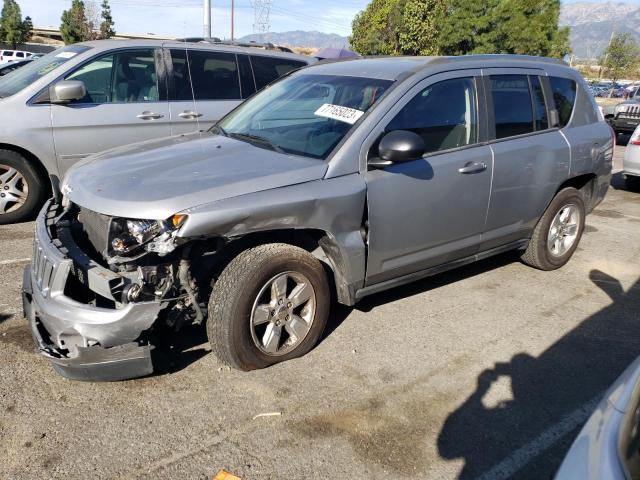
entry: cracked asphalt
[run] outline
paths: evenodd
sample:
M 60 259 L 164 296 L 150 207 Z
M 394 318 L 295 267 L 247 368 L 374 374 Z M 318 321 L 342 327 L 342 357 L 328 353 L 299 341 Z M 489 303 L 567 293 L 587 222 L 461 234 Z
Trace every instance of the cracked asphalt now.
M 143 379 L 107 384 L 78 383 L 61 378 L 36 353 L 21 311 L 20 289 L 23 269 L 31 253 L 32 223 L 0 227 L 0 479 L 164 478 L 183 479 L 211 478 L 222 467 L 244 479 L 276 479 L 497 478 L 551 478 L 594 403 L 640 351 L 640 194 L 627 191 L 618 174 L 606 199 L 588 219 L 585 235 L 572 261 L 556 272 L 539 272 L 520 263 L 516 255 L 508 254 L 368 298 L 354 309 L 335 307 L 327 335 L 306 357 L 248 374 L 225 369 L 210 354 L 203 329 L 196 327 L 173 339 L 159 374 Z M 625 148 L 617 148 L 616 169 Z M 254 418 L 261 413 L 282 413 Z

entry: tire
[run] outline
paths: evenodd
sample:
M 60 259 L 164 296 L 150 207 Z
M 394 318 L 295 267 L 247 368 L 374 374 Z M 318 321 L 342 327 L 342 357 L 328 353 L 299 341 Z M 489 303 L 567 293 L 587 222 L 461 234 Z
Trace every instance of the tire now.
M 41 176 L 31 163 L 21 155 L 13 151 L 0 149 L 0 224 L 10 224 L 33 219 L 43 204 L 46 198 L 47 187 Z M 24 203 L 14 202 L 8 200 L 22 199 Z M 16 196 L 15 192 L 19 192 L 24 195 Z
M 558 269 L 567 263 L 575 251 L 583 234 L 585 223 L 585 206 L 583 198 L 579 191 L 570 187 L 562 190 L 555 196 L 535 228 L 528 247 L 521 258 L 524 263 L 538 269 L 548 271 Z M 569 211 L 571 218 L 559 233 L 556 221 L 562 213 L 566 215 Z M 575 235 L 562 236 L 567 232 L 574 230 L 569 226 L 574 224 L 575 219 Z M 551 235 L 556 239 L 551 247 Z
M 207 334 L 213 352 L 225 365 L 246 371 L 262 368 L 306 354 L 316 345 L 326 325 L 330 309 L 331 295 L 324 268 L 320 262 L 303 249 L 286 244 L 274 243 L 259 246 L 246 250 L 233 259 L 223 271 L 214 285 L 208 308 Z M 297 300 L 290 294 L 285 298 L 275 294 L 283 289 L 272 287 L 276 284 L 288 292 L 298 288 L 299 292 L 309 294 L 307 283 L 312 287 L 313 299 L 294 307 Z M 267 333 L 279 331 L 280 336 Z M 298 337 L 290 332 L 299 331 Z M 285 301 L 279 305 L 277 298 Z M 305 318 L 304 325 L 298 321 Z M 299 295 L 298 301 L 306 296 Z M 308 315 L 314 309 L 314 315 Z M 273 348 L 281 348 L 276 352 Z
M 640 177 L 629 175 L 625 175 L 625 182 L 628 189 L 632 191 L 640 191 Z

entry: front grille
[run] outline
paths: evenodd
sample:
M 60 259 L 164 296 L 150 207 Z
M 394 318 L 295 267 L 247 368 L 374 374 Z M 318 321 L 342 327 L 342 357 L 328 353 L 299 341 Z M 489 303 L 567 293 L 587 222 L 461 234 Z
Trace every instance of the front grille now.
M 108 216 L 80 207 L 80 211 L 78 219 L 81 224 L 87 238 L 96 251 L 102 255 L 106 255 L 108 251 L 108 244 L 112 218 Z
M 640 118 L 640 105 L 628 105 L 630 106 L 626 106 L 626 109 L 620 112 L 619 115 L 620 117 L 631 118 Z

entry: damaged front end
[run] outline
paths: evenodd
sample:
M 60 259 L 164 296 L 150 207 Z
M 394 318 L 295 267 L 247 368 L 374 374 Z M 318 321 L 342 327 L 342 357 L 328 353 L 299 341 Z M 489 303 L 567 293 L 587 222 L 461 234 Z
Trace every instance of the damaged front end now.
M 206 318 L 206 299 L 211 287 L 197 278 L 197 272 L 206 268 L 207 250 L 215 252 L 215 242 L 187 243 L 176 235 L 186 217 L 177 215 L 165 221 L 130 220 L 106 216 L 72 204 L 63 207 L 49 202 L 40 213 L 36 225 L 33 260 L 25 271 L 23 295 L 25 313 L 40 352 L 51 361 L 58 372 L 69 378 L 88 381 L 112 381 L 144 376 L 153 372 L 152 350 L 158 329 L 168 327 L 176 330 L 186 323 L 200 323 Z M 199 265 L 193 266 L 190 259 L 194 248 L 198 249 Z

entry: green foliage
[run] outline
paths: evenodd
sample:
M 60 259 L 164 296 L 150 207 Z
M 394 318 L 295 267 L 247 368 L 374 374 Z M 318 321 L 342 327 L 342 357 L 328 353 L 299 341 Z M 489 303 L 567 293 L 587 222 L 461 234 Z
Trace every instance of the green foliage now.
M 400 33 L 402 29 L 403 13 L 406 0 L 372 0 L 366 9 L 357 14 L 352 23 L 352 35 L 350 39 L 351 48 L 364 55 L 400 55 Z
M 621 33 L 613 36 L 609 45 L 605 51 L 600 61 L 601 66 L 607 74 L 614 82 L 623 76 L 634 72 L 638 67 L 640 63 L 640 48 L 631 34 L 627 33 Z
M 18 44 L 22 44 L 29 40 L 31 36 L 31 32 L 33 25 L 30 17 L 26 17 L 23 22 L 21 11 L 19 5 L 13 0 L 4 0 L 2 11 L 0 18 L 0 40 L 13 45 L 14 50 Z
M 109 39 L 115 35 L 114 23 L 111 12 L 110 6 L 107 0 L 103 0 L 101 7 L 102 9 L 101 15 L 102 21 L 100 25 L 100 39 Z
M 446 4 L 443 0 L 407 0 L 403 14 L 403 27 L 400 33 L 400 48 L 402 53 L 406 55 L 437 55 L 439 52 L 438 42 L 439 32 L 439 27 L 444 17 Z
M 561 57 L 570 52 L 569 43 L 569 29 L 557 27 L 561 0 L 373 0 L 354 20 L 351 41 L 352 48 L 362 54 L 413 55 L 462 55 L 472 53 L 506 53 Z
M 89 40 L 93 39 L 93 29 L 86 16 L 84 2 L 81 0 L 72 0 L 71 9 L 63 11 L 60 29 L 63 40 L 66 45 Z

